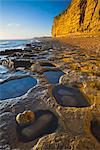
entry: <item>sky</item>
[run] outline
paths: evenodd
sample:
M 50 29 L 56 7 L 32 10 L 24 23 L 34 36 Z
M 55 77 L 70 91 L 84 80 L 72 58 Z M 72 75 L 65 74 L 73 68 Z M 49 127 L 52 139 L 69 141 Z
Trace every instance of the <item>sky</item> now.
M 51 36 L 51 31 L 54 17 L 60 13 L 65 9 L 66 9 L 68 5 L 70 2 L 70 0 L 0 0 L 0 39 L 26 39 L 35 37 L 46 36 Z

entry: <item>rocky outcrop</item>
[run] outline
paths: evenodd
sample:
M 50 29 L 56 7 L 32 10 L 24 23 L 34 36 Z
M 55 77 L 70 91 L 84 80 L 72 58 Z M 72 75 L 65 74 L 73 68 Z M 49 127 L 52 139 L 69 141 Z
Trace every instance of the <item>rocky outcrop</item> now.
M 54 18 L 54 21 L 52 29 L 52 36 L 55 37 L 66 36 L 67 34 L 74 33 L 90 33 L 95 34 L 99 33 L 100 35 L 100 1 L 98 0 L 72 0 L 72 1 L 67 9 L 63 12 Z

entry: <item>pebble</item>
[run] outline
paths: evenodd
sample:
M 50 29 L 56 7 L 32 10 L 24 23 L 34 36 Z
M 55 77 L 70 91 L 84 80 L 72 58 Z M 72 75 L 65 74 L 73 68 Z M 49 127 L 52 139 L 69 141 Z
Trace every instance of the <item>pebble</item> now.
M 27 111 L 22 112 L 24 113 L 19 113 L 16 117 L 16 119 L 17 123 L 21 126 L 26 126 L 24 125 L 30 124 L 35 121 L 35 113 L 29 110 Z

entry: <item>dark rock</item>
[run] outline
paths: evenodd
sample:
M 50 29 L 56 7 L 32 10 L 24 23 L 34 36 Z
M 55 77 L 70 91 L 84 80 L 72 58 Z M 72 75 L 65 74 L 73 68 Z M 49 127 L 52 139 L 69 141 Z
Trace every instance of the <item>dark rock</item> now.
M 91 131 L 92 133 L 99 142 L 100 142 L 100 122 L 98 120 L 94 119 L 91 121 Z
M 22 56 L 22 58 L 27 59 L 31 59 L 29 58 L 36 56 L 34 54 L 28 53 L 24 53 Z
M 25 67 L 27 69 L 31 67 L 32 63 L 28 60 L 15 60 L 13 61 L 14 63 L 14 68 L 23 67 Z
M 26 44 L 26 47 L 31 47 L 33 45 L 31 44 Z
M 56 66 L 48 62 L 44 62 L 46 61 L 42 62 L 44 61 L 40 62 L 39 62 L 41 66 L 46 67 L 56 67 Z
M 10 49 L 12 50 L 8 50 L 2 51 L 1 50 L 0 55 L 11 55 L 16 52 L 17 52 L 21 53 L 22 51 L 22 49 Z

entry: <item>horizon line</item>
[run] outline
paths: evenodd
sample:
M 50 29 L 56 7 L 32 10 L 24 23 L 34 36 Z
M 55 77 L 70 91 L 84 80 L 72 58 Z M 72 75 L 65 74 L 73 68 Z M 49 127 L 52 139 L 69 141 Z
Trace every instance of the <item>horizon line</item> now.
M 36 37 L 37 36 L 30 38 L 17 38 L 11 39 L 13 38 L 9 39 L 0 39 L 1 40 L 29 40 L 37 38 L 51 38 L 53 36 L 38 36 Z

